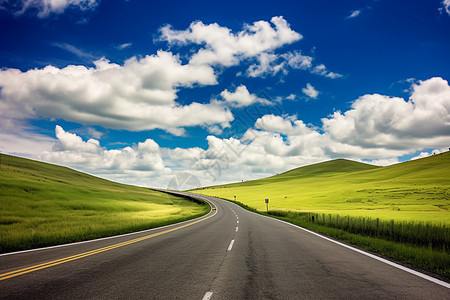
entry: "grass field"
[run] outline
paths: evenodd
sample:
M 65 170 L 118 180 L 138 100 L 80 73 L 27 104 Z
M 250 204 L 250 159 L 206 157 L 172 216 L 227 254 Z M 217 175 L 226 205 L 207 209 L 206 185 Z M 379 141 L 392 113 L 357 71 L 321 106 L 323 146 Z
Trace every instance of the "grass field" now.
M 201 205 L 182 198 L 142 188 L 115 183 L 62 167 L 11 156 L 0 154 L 0 253 L 84 240 L 156 227 L 192 218 L 205 214 L 210 210 L 209 205 Z
M 248 209 L 272 216 L 316 231 L 382 255 L 408 264 L 414 267 L 440 275 L 450 280 L 450 156 L 450 152 L 386 167 L 378 167 L 342 159 L 306 166 L 264 179 L 227 185 L 209 187 L 192 191 L 198 193 L 218 197 L 234 201 L 235 197 L 237 202 Z M 269 212 L 266 213 L 265 199 L 269 199 Z
M 385 220 L 411 221 L 450 225 L 450 152 L 422 159 L 406 162 L 386 167 L 378 167 L 341 159 L 308 166 L 292 170 L 269 178 L 233 184 L 211 187 L 197 190 L 194 192 L 234 200 L 234 196 L 240 201 L 261 211 L 266 210 L 264 199 L 269 199 L 269 210 L 285 210 L 377 218 Z

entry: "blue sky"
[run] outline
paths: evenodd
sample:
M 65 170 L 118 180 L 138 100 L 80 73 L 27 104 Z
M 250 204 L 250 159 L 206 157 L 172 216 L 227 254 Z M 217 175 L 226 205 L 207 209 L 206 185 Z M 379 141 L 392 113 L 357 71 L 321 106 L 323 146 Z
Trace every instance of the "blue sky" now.
M 433 151 L 443 151 L 450 146 L 450 88 L 448 84 L 450 65 L 450 1 L 260 1 L 256 2 L 234 1 L 215 3 L 208 1 L 180 1 L 160 2 L 131 0 L 127 1 L 71 0 L 58 1 L 26 0 L 16 1 L 0 0 L 0 66 L 0 151 L 59 164 L 117 181 L 146 186 L 166 187 L 176 178 L 181 189 L 187 178 L 196 178 L 195 184 L 207 185 L 259 178 L 307 164 L 341 157 L 383 165 L 429 155 Z

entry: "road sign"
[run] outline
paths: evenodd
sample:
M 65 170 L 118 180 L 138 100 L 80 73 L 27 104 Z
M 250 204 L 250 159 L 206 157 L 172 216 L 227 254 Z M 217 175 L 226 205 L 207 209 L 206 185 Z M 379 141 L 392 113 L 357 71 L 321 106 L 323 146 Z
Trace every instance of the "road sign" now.
M 269 199 L 265 199 L 266 207 L 267 212 L 268 214 L 268 209 Z

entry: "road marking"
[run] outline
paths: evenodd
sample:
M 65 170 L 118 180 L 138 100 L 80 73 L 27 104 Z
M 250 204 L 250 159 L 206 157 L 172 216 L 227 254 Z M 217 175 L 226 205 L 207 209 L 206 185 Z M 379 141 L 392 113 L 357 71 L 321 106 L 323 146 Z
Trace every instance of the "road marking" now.
M 239 220 L 237 220 L 237 224 L 239 224 Z
M 338 241 L 332 239 L 312 231 L 302 227 L 285 221 L 251 212 L 252 213 L 262 217 L 281 222 L 291 226 L 295 227 L 312 234 L 326 240 L 341 246 L 359 253 L 394 267 L 427 280 L 450 289 L 450 284 L 435 278 L 419 272 L 403 266 L 388 260 L 369 253 Z
M 232 248 L 235 240 L 234 239 L 232 240 L 231 241 L 228 247 L 227 251 L 231 251 Z
M 201 299 L 204 300 L 210 300 L 213 293 L 211 292 L 206 292 L 203 298 Z
M 238 227 L 236 227 L 236 233 L 238 231 Z
M 158 236 L 181 229 L 209 219 L 217 214 L 217 209 L 213 214 L 209 216 L 187 224 L 149 235 L 138 238 L 104 247 L 90 251 L 67 257 L 52 261 L 13 271 L 1 274 L 0 275 L 0 281 L 43 269 L 64 263 L 83 258 L 89 256 L 107 251 L 128 245 L 152 238 Z

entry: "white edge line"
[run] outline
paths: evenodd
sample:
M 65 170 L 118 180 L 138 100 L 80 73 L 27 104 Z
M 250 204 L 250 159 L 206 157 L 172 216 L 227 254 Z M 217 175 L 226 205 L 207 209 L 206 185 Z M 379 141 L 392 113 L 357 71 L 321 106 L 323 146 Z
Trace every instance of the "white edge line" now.
M 231 251 L 232 248 L 235 240 L 234 239 L 232 240 L 231 241 L 228 247 L 227 251 Z
M 201 299 L 204 300 L 210 300 L 213 293 L 211 292 L 206 292 L 203 298 Z
M 348 245 L 332 239 L 312 231 L 302 227 L 285 221 L 270 217 L 262 215 L 249 211 L 247 211 L 258 216 L 281 222 L 286 224 L 300 229 L 314 235 L 341 246 L 359 253 L 394 267 L 422 278 L 435 283 L 442 286 L 450 289 L 450 284 L 443 281 L 422 273 L 411 269 L 388 260 Z
M 163 229 L 165 228 L 183 224 L 184 223 L 192 222 L 205 217 L 209 215 L 212 211 L 212 208 L 207 214 L 193 219 L 180 222 L 163 226 L 135 232 L 112 236 L 95 239 L 77 242 L 58 245 L 46 247 L 31 249 L 19 251 L 0 254 L 0 257 L 5 256 L 25 253 L 39 251 L 52 249 L 71 246 L 99 241 L 118 238 L 133 235 L 135 235 L 147 232 Z M 205 200 L 210 206 L 211 206 L 211 203 Z

